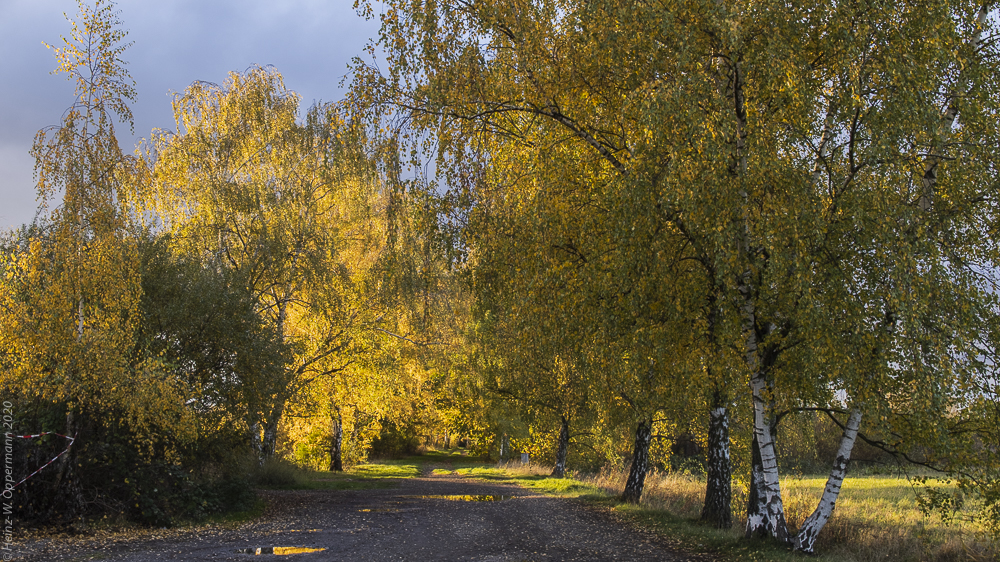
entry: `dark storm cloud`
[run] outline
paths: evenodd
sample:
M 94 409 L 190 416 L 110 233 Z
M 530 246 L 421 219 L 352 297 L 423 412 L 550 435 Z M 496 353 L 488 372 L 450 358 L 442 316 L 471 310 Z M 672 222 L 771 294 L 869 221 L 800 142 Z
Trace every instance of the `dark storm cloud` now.
M 119 125 L 119 139 L 126 150 L 156 127 L 174 129 L 169 93 L 180 92 L 194 80 L 222 83 L 230 71 L 242 71 L 254 64 L 273 64 L 284 76 L 286 85 L 300 94 L 306 106 L 317 100 L 331 101 L 341 98 L 344 91 L 339 85 L 351 57 L 361 55 L 366 41 L 377 33 L 378 22 L 362 20 L 353 12 L 351 0 L 124 0 L 116 4 L 133 45 L 124 55 L 139 92 L 133 107 L 135 115 L 135 136 Z M 49 74 L 55 66 L 53 55 L 41 43 L 59 44 L 61 35 L 69 35 L 69 25 L 62 13 L 76 17 L 77 3 L 69 0 L 0 0 L 0 123 L 0 229 L 30 221 L 36 210 L 32 160 L 27 153 L 37 129 L 58 123 L 73 97 L 72 85 L 63 77 Z

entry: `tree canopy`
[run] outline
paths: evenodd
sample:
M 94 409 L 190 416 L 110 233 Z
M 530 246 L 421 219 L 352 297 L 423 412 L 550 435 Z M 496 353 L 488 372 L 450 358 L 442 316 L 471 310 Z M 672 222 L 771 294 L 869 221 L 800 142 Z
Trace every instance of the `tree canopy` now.
M 119 474 L 74 478 L 70 455 L 31 500 L 40 518 L 66 497 L 78 498 L 64 513 L 82 509 L 83 487 L 106 484 L 150 522 L 169 517 L 168 501 L 133 502 L 164 478 L 197 467 L 193 481 L 173 476 L 174 489 L 218 498 L 220 466 L 264 465 L 278 458 L 332 471 L 363 460 L 369 451 L 398 452 L 460 433 L 475 452 L 505 460 L 511 447 L 548 458 L 560 478 L 570 466 L 629 465 L 622 500 L 639 502 L 648 469 L 671 466 L 670 442 L 687 438 L 701 444 L 707 485 L 702 519 L 720 528 L 733 525 L 732 484 L 746 485 L 745 532 L 810 553 L 834 508 L 858 439 L 895 457 L 952 474 L 998 529 L 996 440 L 999 90 L 995 7 L 957 2 L 625 2 L 550 0 L 389 0 L 378 10 L 383 24 L 368 53 L 385 53 L 386 66 L 356 58 L 346 99 L 305 109 L 276 68 L 255 66 L 214 83 L 195 82 L 174 97 L 174 130 L 157 129 L 133 156 L 119 148 L 114 121 L 130 123 L 133 86 L 122 57 L 128 44 L 111 2 L 84 5 L 56 59 L 76 85 L 76 99 L 59 127 L 40 131 L 33 150 L 43 211 L 36 222 L 5 238 L 0 302 L 3 387 L 25 405 L 41 428 L 82 436 L 74 454 L 99 461 L 126 456 L 150 476 L 133 485 Z M 802 412 L 827 414 L 842 433 L 821 501 L 797 530 L 788 528 L 779 478 L 780 422 Z M 954 505 L 956 497 L 929 492 L 926 508 Z M 375 18 L 374 3 L 358 1 L 358 12 Z

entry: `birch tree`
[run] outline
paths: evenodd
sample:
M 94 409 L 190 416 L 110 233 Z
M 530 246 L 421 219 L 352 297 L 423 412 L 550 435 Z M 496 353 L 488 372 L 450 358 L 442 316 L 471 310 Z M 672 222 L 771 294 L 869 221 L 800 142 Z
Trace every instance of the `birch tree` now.
M 155 183 L 145 197 L 184 252 L 221 261 L 241 277 L 244 289 L 282 340 L 294 349 L 294 357 L 279 377 L 243 383 L 247 392 L 245 420 L 249 437 L 261 461 L 273 454 L 279 425 L 288 401 L 311 382 L 333 375 L 351 364 L 359 326 L 372 326 L 379 316 L 359 286 L 360 275 L 374 264 L 379 236 L 367 218 L 378 183 L 365 169 L 360 139 L 331 107 L 313 107 L 302 124 L 298 120 L 298 96 L 285 88 L 280 74 L 272 68 L 255 67 L 243 74 L 231 74 L 223 86 L 197 82 L 174 101 L 177 133 L 158 132 L 151 143 Z
M 70 385 L 44 384 L 62 400 L 90 394 L 72 386 L 79 384 L 90 387 L 101 384 L 98 380 L 84 381 L 97 372 L 119 370 L 108 365 L 92 372 L 85 364 L 101 365 L 123 355 L 123 350 L 130 344 L 139 292 L 134 250 L 127 239 L 130 216 L 126 204 L 127 187 L 142 166 L 119 148 L 114 125 L 116 119 L 131 126 L 132 115 L 128 105 L 135 95 L 134 84 L 121 58 L 129 45 L 111 3 L 99 2 L 93 7 L 80 2 L 79 22 L 70 21 L 73 33 L 59 47 L 52 47 L 59 65 L 56 72 L 65 74 L 75 84 L 75 102 L 64 115 L 62 126 L 40 130 L 31 151 L 36 160 L 37 187 L 43 214 L 54 203 L 58 203 L 51 213 L 48 240 L 36 239 L 26 258 L 33 263 L 26 267 L 47 290 L 31 291 L 50 325 L 36 334 L 49 342 L 28 344 L 26 349 L 63 349 L 77 375 L 61 379 Z M 72 318 L 72 333 L 66 328 Z
M 84 494 L 107 497 L 99 485 L 109 478 L 88 471 L 108 450 L 121 451 L 113 433 L 128 431 L 130 443 L 124 447 L 132 460 L 146 467 L 155 449 L 172 454 L 193 442 L 198 431 L 192 411 L 184 407 L 192 389 L 173 376 L 164 359 L 142 346 L 141 236 L 133 194 L 149 177 L 143 161 L 122 151 L 116 136 L 116 122 L 132 126 L 131 104 L 136 90 L 123 58 L 129 44 L 113 3 L 101 0 L 91 5 L 80 1 L 78 18 L 70 21 L 71 33 L 52 48 L 59 65 L 57 71 L 74 83 L 74 100 L 59 125 L 38 131 L 33 147 L 40 209 L 35 222 L 3 257 L 3 289 L 0 293 L 0 341 L 3 366 L 2 384 L 30 411 L 29 404 L 47 414 L 34 420 L 46 429 L 77 438 L 70 449 L 52 468 L 52 481 L 25 484 L 34 491 L 28 497 L 52 499 L 41 518 L 73 517 L 85 509 Z M 51 415 L 66 420 L 51 426 Z
M 489 2 L 466 6 L 437 5 L 429 16 L 419 8 L 411 12 L 408 7 L 387 17 L 385 33 L 402 39 L 392 44 L 399 47 L 400 65 L 391 67 L 388 80 L 361 68 L 355 91 L 376 98 L 365 100 L 377 106 L 385 100 L 402 108 L 412 125 L 435 130 L 449 155 L 437 161 L 438 170 L 465 184 L 462 178 L 479 177 L 464 168 L 477 155 L 485 155 L 486 166 L 495 171 L 501 158 L 507 161 L 517 152 L 525 157 L 520 164 L 506 166 L 510 173 L 496 172 L 496 195 L 479 192 L 477 205 L 488 214 L 495 204 L 504 207 L 503 198 L 508 197 L 508 205 L 524 204 L 533 198 L 557 195 L 566 212 L 577 213 L 552 222 L 546 241 L 560 253 L 564 273 L 577 275 L 581 264 L 598 257 L 602 261 L 586 267 L 595 267 L 594 277 L 579 275 L 579 286 L 593 280 L 603 289 L 589 295 L 594 302 L 604 298 L 618 299 L 612 293 L 635 282 L 647 290 L 635 292 L 627 306 L 605 307 L 629 318 L 623 325 L 635 327 L 634 316 L 643 305 L 653 285 L 640 277 L 624 278 L 639 272 L 635 260 L 629 261 L 627 252 L 649 239 L 644 238 L 649 228 L 670 233 L 672 226 L 662 230 L 658 220 L 648 212 L 654 206 L 626 208 L 617 204 L 626 188 L 622 181 L 626 168 L 621 164 L 623 145 L 614 145 L 623 124 L 615 112 L 601 109 L 610 99 L 574 82 L 575 72 L 569 70 L 581 60 L 575 51 L 580 45 L 572 33 L 560 33 L 572 27 L 571 20 L 558 17 L 559 10 L 554 3 L 495 5 Z M 400 70 L 432 63 L 434 77 L 425 87 L 406 82 L 414 78 Z M 623 215 L 639 208 L 644 230 L 622 225 Z M 522 203 L 502 192 L 524 182 L 525 195 L 516 196 Z M 588 224 L 603 233 L 598 244 L 581 225 Z M 600 198 L 611 202 L 613 216 L 601 211 Z M 429 43 L 412 42 L 408 37 L 426 33 Z M 543 153 L 536 148 L 541 146 L 560 147 L 559 151 Z M 567 28 L 547 24 L 553 18 L 571 26 Z M 615 87 L 603 76 L 597 87 Z M 608 275 L 618 265 L 626 275 Z M 558 215 L 557 204 L 543 216 Z M 679 239 L 663 236 L 659 240 L 668 244 Z M 644 322 L 662 322 L 643 313 Z M 427 46 L 426 53 L 411 47 L 420 44 Z M 524 174 L 524 170 L 546 170 L 544 173 Z M 584 141 L 583 150 L 573 146 L 574 141 Z M 656 248 L 661 255 L 666 244 Z M 655 370 L 668 369 L 661 363 Z
M 968 235 L 985 222 L 995 187 L 995 137 L 994 52 L 979 40 L 989 33 L 988 7 L 946 2 L 895 5 L 890 9 L 818 2 L 801 5 L 701 2 L 673 5 L 550 2 L 389 4 L 381 38 L 394 63 L 386 76 L 361 67 L 357 82 L 406 111 L 413 124 L 433 130 L 452 156 L 439 165 L 461 160 L 460 139 L 506 139 L 531 151 L 571 145 L 591 152 L 585 165 L 600 168 L 628 210 L 609 223 L 619 235 L 643 230 L 641 220 L 653 216 L 658 233 L 675 233 L 710 279 L 697 294 L 715 302 L 723 330 L 715 340 L 739 351 L 753 404 L 755 435 L 754 505 L 748 507 L 747 535 L 769 535 L 810 550 L 822 516 L 803 527 L 807 534 L 795 540 L 785 524 L 772 431 L 777 407 L 817 398 L 830 386 L 848 389 L 852 409 L 891 417 L 891 401 L 863 382 L 871 373 L 840 367 L 827 373 L 789 367 L 811 364 L 796 354 L 831 357 L 827 349 L 858 342 L 847 334 L 821 330 L 814 319 L 826 315 L 854 323 L 849 333 L 892 334 L 885 348 L 868 343 L 856 353 L 875 352 L 874 369 L 896 389 L 907 379 L 930 401 L 920 424 L 939 418 L 960 373 L 939 349 L 962 342 L 968 319 L 948 323 L 927 310 L 927 295 L 943 290 L 962 308 L 979 297 L 976 288 L 955 267 L 980 252 Z M 861 297 L 846 311 L 820 297 L 833 283 Z M 562 132 L 562 143 L 533 144 L 526 132 L 544 129 Z M 921 353 L 902 353 L 902 341 L 919 336 Z M 887 283 L 856 275 L 868 265 Z M 854 414 L 845 433 L 845 447 L 852 441 Z

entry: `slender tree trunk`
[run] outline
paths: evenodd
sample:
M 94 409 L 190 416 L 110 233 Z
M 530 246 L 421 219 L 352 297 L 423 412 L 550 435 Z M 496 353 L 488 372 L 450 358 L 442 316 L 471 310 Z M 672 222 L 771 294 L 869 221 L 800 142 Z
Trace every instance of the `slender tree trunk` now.
M 731 493 L 731 469 L 729 439 L 729 421 L 726 396 L 720 390 L 714 390 L 708 437 L 708 468 L 706 494 L 700 520 L 710 523 L 717 528 L 730 528 L 732 524 Z
M 278 397 L 263 425 L 263 430 L 261 434 L 259 422 L 255 424 L 252 433 L 254 439 L 261 439 L 256 445 L 258 460 L 260 467 L 275 454 L 278 428 L 285 404 L 285 399 Z M 277 332 L 282 342 L 286 340 L 285 327 L 286 321 L 289 289 L 286 287 L 285 297 L 278 301 Z
M 77 255 L 78 263 L 76 264 L 77 272 L 78 301 L 77 338 L 78 342 L 82 341 L 84 333 L 84 300 L 81 277 L 79 273 L 80 265 L 80 261 L 82 261 L 82 240 L 84 233 L 84 226 L 83 199 L 81 193 L 78 217 L 78 229 L 76 241 L 77 245 Z M 86 136 L 86 125 L 83 132 Z
M 765 518 L 762 511 L 762 507 L 759 495 L 759 484 L 763 478 L 762 467 L 756 434 L 752 436 L 751 449 L 751 469 L 749 487 L 747 502 L 747 521 L 745 533 L 746 538 L 753 538 L 762 539 L 767 537 L 767 530 L 765 525 L 761 524 L 756 524 L 751 527 L 751 521 L 763 521 Z
M 555 467 L 552 472 L 552 476 L 562 478 L 565 476 L 569 439 L 570 439 L 569 430 L 569 420 L 565 415 L 561 415 L 561 427 L 559 437 L 557 454 Z
M 448 431 L 446 430 L 444 434 L 444 449 L 450 449 L 450 435 Z
M 268 459 L 274 455 L 276 448 L 277 433 L 279 417 L 274 417 L 268 420 L 265 426 L 262 441 L 262 452 L 265 458 Z
M 258 462 L 261 467 L 266 461 L 273 456 L 276 448 L 276 444 L 278 428 L 285 403 L 281 399 L 272 409 L 266 421 L 263 425 L 263 432 L 259 421 L 251 425 L 251 436 L 252 444 L 258 457 Z
M 746 336 L 745 363 L 752 374 L 751 385 L 754 409 L 754 430 L 761 461 L 759 476 L 755 478 L 758 503 L 757 508 L 748 508 L 746 536 L 756 536 L 762 532 L 784 543 L 790 543 L 783 510 L 773 439 L 769 428 L 766 404 L 763 393 L 767 385 L 766 368 L 761 360 L 757 329 L 756 304 L 757 294 L 754 284 L 759 274 L 755 273 L 767 265 L 759 263 L 754 267 L 750 265 L 759 260 L 752 246 L 753 236 L 751 223 L 747 220 L 744 224 L 738 243 L 739 249 L 739 259 L 747 261 L 747 270 L 736 280 L 738 293 L 742 296 L 741 311 L 744 332 Z M 724 63 L 717 76 L 720 92 L 733 101 L 735 132 L 734 139 L 735 149 L 730 166 L 730 173 L 734 181 L 740 182 L 746 177 L 748 169 L 748 151 L 746 147 L 748 116 L 745 103 L 744 76 L 739 63 L 739 57 L 732 57 L 731 62 Z M 747 209 L 751 206 L 748 193 L 742 188 L 740 194 Z
M 51 521 L 58 517 L 65 521 L 69 521 L 73 519 L 78 511 L 84 504 L 81 490 L 74 480 L 73 473 L 73 460 L 75 456 L 75 447 L 70 445 L 69 450 L 61 456 L 57 465 L 56 475 L 51 487 L 51 495 L 52 499 L 46 519 Z M 70 410 L 66 416 L 66 436 L 76 436 L 78 429 L 74 413 Z M 59 447 L 64 446 L 60 442 Z
M 819 533 L 828 521 L 833 512 L 844 479 L 846 475 L 851 453 L 856 440 L 862 416 L 861 411 L 857 408 L 853 409 L 843 432 L 838 452 L 821 499 L 815 511 L 807 518 L 798 531 L 795 541 L 796 549 L 806 553 L 812 554 Z
M 264 461 L 264 449 L 261 431 L 261 425 L 259 421 L 251 423 L 249 427 L 249 436 L 251 448 L 256 456 L 257 457 L 258 465 L 262 466 Z
M 72 464 L 70 460 L 73 452 L 71 451 L 61 456 L 57 464 L 56 472 L 54 480 L 52 484 L 52 492 L 57 495 L 63 480 L 70 469 Z M 65 431 L 67 436 L 73 436 L 76 430 L 75 425 L 75 417 L 73 411 L 71 410 L 66 413 L 66 427 Z
M 764 393 L 771 388 L 766 374 L 771 362 L 760 355 L 756 314 L 755 291 L 749 280 L 752 274 L 748 271 L 739 281 L 739 292 L 743 298 L 743 327 L 746 337 L 745 362 L 752 377 L 750 382 L 753 407 L 754 439 L 751 481 L 756 494 L 751 494 L 752 505 L 748 505 L 745 534 L 747 538 L 769 536 L 787 545 L 792 543 L 786 524 L 781 494 L 777 461 L 768 398 Z
M 509 454 L 509 436 L 505 433 L 501 435 L 499 455 L 501 463 L 506 462 L 507 458 Z
M 330 471 L 343 472 L 342 455 L 342 440 L 343 436 L 342 419 L 340 407 L 335 405 L 332 417 L 332 431 L 330 445 Z
M 628 479 L 621 497 L 622 501 L 630 503 L 638 503 L 640 500 L 649 466 L 649 451 L 652 435 L 651 431 L 652 421 L 646 420 L 639 423 L 636 429 L 632 463 Z
M 751 385 L 754 405 L 754 438 L 756 442 L 753 453 L 759 456 L 760 463 L 752 471 L 752 480 L 756 487 L 756 507 L 749 506 L 746 527 L 746 537 L 769 536 L 783 543 L 792 544 L 786 523 L 783 508 L 774 440 L 763 393 L 767 384 L 759 370 L 751 381 Z

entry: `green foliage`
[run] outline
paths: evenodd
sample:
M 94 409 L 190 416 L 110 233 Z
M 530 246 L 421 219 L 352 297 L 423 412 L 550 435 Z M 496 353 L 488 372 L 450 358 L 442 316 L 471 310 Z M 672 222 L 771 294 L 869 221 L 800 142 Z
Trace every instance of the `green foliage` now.
M 421 441 L 417 426 L 413 424 L 399 423 L 387 420 L 382 423 L 382 430 L 370 445 L 370 454 L 375 458 L 399 458 L 416 454 L 421 444 Z
M 410 136 L 414 166 L 432 159 L 451 200 L 465 203 L 461 217 L 473 292 L 479 391 L 505 393 L 514 413 L 496 407 L 500 420 L 538 426 L 531 401 L 552 403 L 548 382 L 558 357 L 581 373 L 588 419 L 602 431 L 647 419 L 683 420 L 715 389 L 756 410 L 752 426 L 762 439 L 773 416 L 806 406 L 863 412 L 864 432 L 899 453 L 941 462 L 962 448 L 947 420 L 966 405 L 983 317 L 977 311 L 990 297 L 997 247 L 984 233 L 996 223 L 997 55 L 986 7 L 955 2 L 905 3 L 874 12 L 855 4 L 630 3 L 484 0 L 476 2 L 388 2 L 379 42 L 391 63 L 386 71 L 357 63 L 355 98 L 381 118 L 401 110 L 401 119 L 418 131 Z M 773 519 L 781 514 L 778 474 L 768 442 L 765 482 L 777 499 Z M 753 380 L 753 403 L 741 390 Z
M 269 487 L 323 486 L 308 469 L 326 469 L 337 435 L 345 464 L 412 454 L 434 433 L 471 438 L 475 454 L 492 455 L 503 438 L 535 459 L 553 459 L 562 420 L 569 422 L 571 466 L 616 467 L 629 458 L 635 424 L 655 420 L 654 465 L 673 472 L 700 473 L 702 460 L 675 455 L 670 440 L 681 433 L 702 444 L 711 396 L 731 410 L 734 464 L 748 468 L 751 436 L 781 417 L 775 451 L 783 470 L 820 472 L 837 453 L 845 411 L 863 413 L 858 460 L 884 461 L 890 455 L 946 471 L 956 481 L 955 491 L 928 487 L 921 506 L 947 516 L 975 504 L 980 521 L 1000 537 L 997 262 L 1000 83 L 994 21 L 984 7 L 954 1 L 900 2 L 874 10 L 857 3 L 624 2 L 397 0 L 386 2 L 379 42 L 389 61 L 386 72 L 358 60 L 347 102 L 300 109 L 300 99 L 271 66 L 231 74 L 219 85 L 197 81 L 174 98 L 175 132 L 155 131 L 142 157 L 126 155 L 117 144 L 115 120 L 130 123 L 135 88 L 123 61 L 126 34 L 110 1 L 80 4 L 80 19 L 54 54 L 75 87 L 75 100 L 58 127 L 40 131 L 33 146 L 42 211 L 37 222 L 5 237 L 0 258 L 0 386 L 29 427 L 80 436 L 71 451 L 25 489 L 24 511 L 34 520 L 115 511 L 154 525 L 250 504 L 247 479 Z M 56 439 L 22 445 L 20 472 L 61 449 Z M 778 470 L 768 457 L 765 483 L 778 492 Z M 354 474 L 374 480 L 379 469 L 363 465 Z M 349 485 L 335 474 L 328 486 Z
M 71 479 L 58 494 L 51 493 L 61 475 L 50 467 L 23 484 L 18 490 L 16 507 L 23 523 L 44 523 L 68 518 L 68 514 L 87 517 L 124 516 L 133 521 L 161 526 L 180 520 L 200 520 L 226 512 L 249 509 L 256 499 L 241 469 L 243 455 L 234 436 L 214 434 L 196 443 L 178 443 L 164 427 L 144 427 L 141 433 L 127 423 L 109 423 L 97 415 L 106 416 L 115 412 L 102 411 L 91 413 L 85 411 L 77 415 L 75 422 L 79 432 L 73 450 L 74 467 L 64 478 Z M 50 438 L 17 442 L 15 473 L 25 476 L 66 448 L 66 440 Z M 60 404 L 41 404 L 19 399 L 15 404 L 19 412 L 18 431 L 29 427 L 60 431 L 66 406 Z M 161 437 L 150 441 L 149 432 Z
M 328 469 L 330 465 L 330 455 L 329 451 L 331 438 L 329 432 L 319 427 L 315 427 L 305 438 L 297 441 L 294 445 L 294 461 L 297 466 L 309 468 L 315 470 L 321 470 Z
M 150 145 L 154 181 L 141 194 L 148 213 L 155 212 L 169 234 L 177 252 L 193 260 L 212 255 L 216 266 L 233 272 L 232 282 L 252 302 L 252 311 L 290 352 L 281 370 L 260 375 L 241 373 L 254 379 L 253 394 L 240 397 L 247 434 L 262 461 L 274 453 L 281 421 L 289 404 L 315 383 L 327 391 L 324 399 L 336 401 L 347 389 L 332 379 L 345 372 L 369 342 L 362 335 L 378 322 L 379 304 L 365 293 L 365 278 L 380 249 L 380 223 L 369 219 L 379 186 L 365 165 L 363 131 L 344 122 L 334 106 L 315 106 L 299 121 L 299 96 L 285 87 L 281 75 L 273 68 L 254 67 L 242 74 L 232 72 L 222 86 L 205 83 L 193 83 L 174 103 L 178 134 L 156 133 Z
M 964 509 L 974 511 L 974 518 L 990 532 L 995 540 L 1000 540 L 1000 453 L 996 445 L 1000 440 L 1000 389 L 997 366 L 1000 349 L 997 327 L 999 317 L 998 308 L 993 308 L 991 317 L 985 325 L 989 328 L 982 333 L 982 353 L 978 359 L 983 363 L 984 373 L 972 380 L 969 390 L 970 395 L 964 406 L 939 429 L 951 436 L 955 443 L 946 456 L 935 450 L 924 451 L 924 458 L 934 467 L 949 471 L 945 483 L 954 482 L 954 488 L 941 488 L 939 483 L 927 478 L 920 478 L 919 506 L 927 513 L 935 513 L 948 520 Z
M 53 431 L 77 438 L 72 447 L 44 472 L 25 483 L 20 501 L 26 521 L 66 521 L 92 514 L 121 513 L 135 519 L 160 524 L 172 517 L 199 517 L 222 507 L 214 498 L 218 482 L 226 480 L 213 473 L 232 451 L 225 446 L 230 433 L 200 426 L 190 401 L 199 389 L 196 380 L 178 375 L 174 368 L 193 354 L 166 354 L 162 337 L 177 333 L 176 319 L 166 320 L 167 333 L 150 334 L 148 320 L 159 312 L 143 294 L 150 289 L 150 237 L 136 224 L 134 187 L 147 179 L 143 162 L 122 152 L 115 137 L 114 116 L 132 124 L 128 102 L 135 93 L 121 57 L 126 46 L 112 3 L 99 1 L 93 8 L 80 4 L 80 20 L 73 23 L 73 35 L 55 50 L 60 67 L 76 84 L 76 99 L 59 127 L 39 132 L 33 150 L 43 211 L 34 224 L 7 238 L 3 255 L 0 334 L 3 390 L 15 409 L 20 434 Z M 24 442 L 17 473 L 23 477 L 61 452 L 65 444 L 44 440 Z M 45 213 L 59 194 L 62 203 Z M 169 304 L 176 295 L 161 298 L 159 304 Z M 170 286 L 170 278 L 161 278 L 160 286 Z M 226 501 L 237 497 L 225 491 Z

